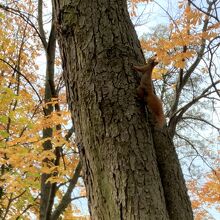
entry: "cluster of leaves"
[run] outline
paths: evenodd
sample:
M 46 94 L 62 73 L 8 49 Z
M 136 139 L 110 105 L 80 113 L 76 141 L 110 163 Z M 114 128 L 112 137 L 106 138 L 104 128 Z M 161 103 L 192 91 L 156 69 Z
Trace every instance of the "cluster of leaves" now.
M 180 18 L 174 21 L 170 25 L 168 28 L 169 36 L 168 38 L 157 38 L 153 37 L 147 41 L 142 39 L 141 43 L 143 48 L 147 51 L 151 51 L 157 54 L 158 58 L 163 64 L 167 66 L 171 64 L 174 67 L 183 69 L 191 58 L 192 60 L 198 52 L 198 46 L 202 45 L 206 40 L 212 40 L 218 36 L 220 25 L 219 23 L 206 27 L 202 26 L 202 20 L 206 20 L 206 16 L 196 9 L 193 9 L 189 6 L 182 3 L 180 6 L 183 11 Z
M 33 60 L 30 60 L 30 54 L 34 59 L 37 55 L 37 50 L 33 49 L 26 43 L 33 33 L 28 26 L 21 25 L 22 21 L 15 16 L 9 16 L 5 13 L 1 12 L 1 52 L 0 57 L 1 73 L 0 88 L 1 92 L 0 98 L 1 102 L 0 109 L 0 120 L 1 124 L 0 131 L 1 177 L 1 181 L 0 185 L 1 189 L 1 200 L 0 202 L 1 218 L 4 219 L 9 216 L 18 216 L 23 211 L 20 207 L 27 207 L 29 200 L 29 202 L 34 200 L 31 191 L 34 193 L 40 187 L 35 180 L 40 176 L 33 165 L 31 168 L 31 160 L 35 160 L 32 151 L 35 152 L 34 148 L 28 144 L 28 133 L 38 117 L 35 116 L 39 113 L 35 105 L 34 98 L 31 94 L 30 87 L 27 86 L 27 82 L 21 79 L 19 72 L 22 72 L 23 76 L 27 77 L 31 76 L 31 81 L 36 81 L 36 78 L 32 74 L 37 71 L 37 66 L 33 64 Z M 40 136 L 36 134 L 35 138 L 31 133 L 31 138 L 30 142 L 36 141 Z M 29 186 L 33 183 L 33 188 Z M 22 196 L 22 200 L 18 199 Z M 12 210 L 10 206 L 14 206 Z M 29 62 L 31 66 L 29 69 Z M 31 175 L 28 174 L 29 171 Z
M 188 186 L 189 189 L 192 193 L 192 206 L 196 213 L 195 219 L 198 220 L 203 218 L 206 217 L 210 219 L 211 218 L 208 209 L 213 207 L 220 212 L 219 196 L 220 190 L 220 183 L 219 168 L 216 168 L 216 170 L 211 172 L 204 176 L 205 181 L 204 183 L 200 183 L 196 180 L 189 181 Z
M 130 11 L 130 15 L 133 17 L 133 16 L 137 16 L 137 13 L 136 12 L 138 8 L 137 4 L 140 3 L 144 3 L 142 2 L 147 3 L 149 3 L 153 1 L 154 0 L 128 0 L 128 6 Z

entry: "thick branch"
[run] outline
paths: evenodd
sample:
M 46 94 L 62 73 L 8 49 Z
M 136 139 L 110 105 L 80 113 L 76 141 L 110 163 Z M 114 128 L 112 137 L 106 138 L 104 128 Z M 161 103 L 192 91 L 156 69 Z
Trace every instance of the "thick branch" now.
M 201 99 L 206 97 L 211 94 L 215 92 L 216 91 L 212 91 L 208 92 L 213 86 L 218 84 L 219 82 L 220 84 L 220 79 L 213 84 L 209 86 L 198 96 L 194 98 L 184 106 L 178 110 L 172 118 L 172 121 L 170 121 L 169 128 L 169 132 L 171 137 L 173 137 L 174 136 L 177 123 L 182 120 L 182 117 L 183 115 L 187 110 Z
M 48 105 L 44 109 L 46 113 L 45 117 L 49 115 L 54 111 L 52 104 L 48 104 L 46 103 L 51 102 L 52 98 L 57 98 L 58 96 L 55 89 L 54 76 L 55 55 L 56 45 L 56 38 L 54 17 L 52 13 L 52 24 L 49 39 L 47 44 L 45 50 L 47 61 L 46 71 L 45 94 L 45 103 Z M 40 213 L 41 219 L 48 219 L 51 214 L 52 209 L 57 188 L 56 183 L 50 184 L 51 183 L 46 183 L 51 174 L 42 174 L 41 181 L 41 192 Z M 53 127 L 47 128 L 43 130 L 43 138 L 51 138 L 53 135 Z M 53 161 L 54 165 L 59 165 L 59 162 L 61 154 L 61 148 L 57 147 L 55 150 L 56 159 Z M 40 5 L 38 9 L 40 14 L 38 21 L 40 22 L 39 27 L 40 29 L 40 25 L 43 25 L 41 16 L 42 16 L 42 2 L 43 1 L 39 0 Z M 44 142 L 43 146 L 45 150 L 52 149 L 52 144 L 50 140 Z M 56 113 L 60 111 L 60 109 L 58 102 L 55 106 Z M 61 125 L 57 125 L 55 130 L 61 130 Z M 45 160 L 46 164 L 47 163 L 52 161 Z M 42 27 L 40 31 L 42 34 L 43 28 Z
M 56 34 L 54 18 L 54 13 L 52 13 L 52 21 L 50 34 L 46 51 L 47 57 L 47 61 L 46 80 L 46 85 L 45 90 L 47 90 L 49 96 L 45 95 L 45 99 L 58 98 L 58 94 L 57 94 L 54 81 L 54 72 L 55 60 L 56 40 Z M 51 214 L 55 196 L 57 189 L 57 183 L 52 183 L 51 186 L 50 192 L 48 200 L 47 214 L 47 218 L 49 218 Z M 62 146 L 55 148 L 55 152 L 56 158 L 54 162 L 54 166 L 59 166 Z M 58 114 L 60 111 L 60 107 L 58 101 L 55 105 L 55 110 Z M 57 124 L 56 129 L 57 131 L 61 131 L 61 124 Z
M 42 43 L 45 49 L 46 47 L 47 49 L 47 42 L 45 33 L 43 25 L 43 2 L 42 0 L 38 0 L 38 19 L 37 17 L 38 23 L 38 27 L 42 42 Z
M 205 97 L 215 92 L 215 91 L 208 92 L 213 86 L 219 84 L 220 82 L 220 80 L 217 81 L 213 84 L 206 88 L 200 95 L 195 98 L 190 102 L 188 103 L 177 111 L 176 113 L 178 120 L 179 121 L 184 113 L 193 105 L 200 100 L 200 99 Z

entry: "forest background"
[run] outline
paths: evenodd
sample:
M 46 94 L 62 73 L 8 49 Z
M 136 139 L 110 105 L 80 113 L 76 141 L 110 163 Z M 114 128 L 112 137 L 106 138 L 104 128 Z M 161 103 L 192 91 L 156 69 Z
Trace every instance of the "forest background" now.
M 74 142 L 74 126 L 66 102 L 66 96 L 58 47 L 56 43 L 55 24 L 52 17 L 51 5 L 41 1 L 32 1 L 28 0 L 16 1 L 0 1 L 0 48 L 0 184 L 0 219 L 32 219 L 44 212 L 45 200 L 48 200 L 47 213 L 55 219 L 61 217 L 65 219 L 87 219 L 87 215 L 85 198 L 86 194 L 80 172 L 81 168 L 77 143 Z M 156 53 L 160 61 L 160 65 L 155 69 L 153 78 L 156 91 L 163 102 L 167 122 L 179 156 L 189 191 L 196 219 L 218 219 L 220 215 L 219 196 L 220 191 L 219 168 L 219 106 L 219 35 L 220 31 L 219 12 L 220 1 L 146 1 L 134 0 L 128 2 L 128 6 L 132 20 L 140 37 L 143 50 L 146 54 L 146 58 Z M 181 86 L 179 80 L 183 75 L 187 76 Z

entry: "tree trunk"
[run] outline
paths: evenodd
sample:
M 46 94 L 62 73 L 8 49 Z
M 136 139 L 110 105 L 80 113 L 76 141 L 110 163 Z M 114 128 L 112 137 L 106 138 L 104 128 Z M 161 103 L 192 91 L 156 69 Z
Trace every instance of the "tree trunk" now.
M 43 109 L 44 114 L 45 118 L 51 115 L 57 108 L 58 104 L 56 104 L 55 109 L 51 103 L 52 99 L 58 97 L 55 90 L 54 77 L 55 72 L 54 71 L 55 60 L 56 42 L 56 31 L 54 23 L 54 17 L 52 14 L 52 21 L 50 33 L 48 41 L 47 40 L 44 32 L 43 21 L 43 0 L 38 0 L 38 25 L 39 33 L 41 37 L 42 43 L 44 47 L 46 58 L 46 65 L 45 88 L 45 95 L 44 100 L 46 105 Z M 42 173 L 41 178 L 41 192 L 40 207 L 39 220 L 48 220 L 50 217 L 54 203 L 55 194 L 56 190 L 56 183 L 51 184 L 50 182 L 47 182 L 48 178 L 53 174 Z M 48 140 L 43 143 L 43 150 L 52 150 L 52 143 L 50 139 L 53 135 L 53 127 L 43 128 L 43 139 L 49 139 Z M 43 159 L 43 163 L 49 166 L 53 163 L 58 166 L 53 160 L 49 160 L 48 158 Z M 59 161 L 60 155 L 56 155 L 56 159 L 55 161 Z M 60 149 L 57 146 L 56 150 Z M 61 127 L 59 124 L 59 128 Z
M 138 100 L 136 92 L 139 78 L 132 69 L 132 65 L 144 63 L 144 58 L 135 32 L 129 17 L 126 0 L 107 0 L 71 1 L 67 4 L 60 0 L 54 0 L 61 53 L 64 71 L 64 77 L 67 89 L 68 101 L 75 124 L 76 134 L 80 148 L 81 157 L 83 164 L 84 179 L 88 195 L 92 219 L 103 220 L 159 219 L 192 220 L 192 213 L 180 167 L 172 144 L 165 133 L 161 132 L 157 138 L 154 131 L 149 124 L 144 105 Z M 166 145 L 166 149 L 173 149 L 169 152 L 175 167 L 166 166 L 168 171 L 161 169 L 160 165 L 167 162 L 158 160 L 159 164 L 159 170 L 155 150 L 158 149 L 158 156 L 162 145 Z M 174 171 L 172 180 L 176 180 L 173 195 L 171 199 L 165 198 L 172 188 L 167 186 L 163 188 L 162 184 L 167 182 L 161 179 L 170 175 L 170 169 Z M 172 210 L 173 207 L 178 207 L 178 210 Z M 159 172 L 165 172 L 162 176 Z M 179 203 L 174 205 L 175 201 Z

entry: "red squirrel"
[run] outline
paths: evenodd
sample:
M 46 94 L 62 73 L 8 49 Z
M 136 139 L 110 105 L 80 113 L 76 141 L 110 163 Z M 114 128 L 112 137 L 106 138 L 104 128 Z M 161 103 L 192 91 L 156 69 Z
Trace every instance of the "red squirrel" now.
M 133 69 L 142 73 L 143 74 L 141 78 L 140 84 L 137 89 L 137 93 L 139 98 L 144 101 L 149 109 L 152 113 L 155 119 L 156 124 L 156 127 L 162 128 L 163 127 L 165 123 L 165 119 L 161 100 L 156 96 L 153 89 L 152 80 L 152 73 L 153 69 L 158 63 L 156 60 L 156 56 L 153 56 L 155 57 L 151 57 L 147 62 L 146 65 L 140 66 L 133 66 Z

